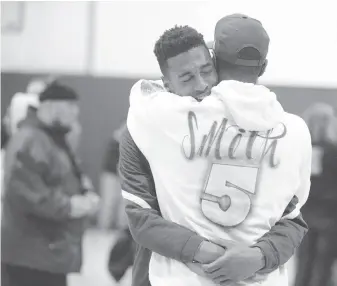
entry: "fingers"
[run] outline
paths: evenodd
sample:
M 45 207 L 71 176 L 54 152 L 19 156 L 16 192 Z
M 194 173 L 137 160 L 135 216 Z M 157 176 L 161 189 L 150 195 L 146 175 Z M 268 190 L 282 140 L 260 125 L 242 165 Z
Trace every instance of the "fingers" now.
M 233 285 L 233 281 L 229 280 L 224 280 L 224 281 L 217 283 L 221 285 L 219 286 L 229 286 Z
M 218 285 L 223 286 L 229 286 L 233 285 L 233 281 L 229 279 L 227 279 L 229 278 L 225 276 L 221 276 L 215 279 L 212 279 L 212 281 Z
M 89 190 L 93 190 L 94 189 L 91 179 L 86 176 L 84 176 L 81 178 L 83 187 Z
M 244 280 L 244 282 L 246 282 L 250 284 L 258 282 L 262 282 L 262 281 L 266 280 L 266 275 L 261 275 L 257 274 L 256 276 L 256 274 Z
M 70 201 L 71 207 L 71 216 L 74 217 L 78 218 L 79 217 L 83 217 L 86 213 L 86 211 L 88 204 L 83 198 L 82 196 L 76 195 L 72 197 Z
M 233 241 L 219 238 L 215 238 L 210 241 L 221 246 L 225 248 L 229 248 L 237 245 L 238 243 Z
M 213 262 L 212 263 L 203 265 L 202 267 L 205 272 L 209 274 L 211 274 L 219 270 L 221 267 L 222 266 L 218 265 L 218 260 L 217 260 Z
M 193 272 L 199 275 L 200 276 L 206 277 L 206 275 L 202 268 L 202 265 L 199 263 L 186 263 L 186 266 Z
M 228 278 L 227 273 L 224 271 L 217 270 L 219 271 L 215 271 L 211 273 L 209 273 L 205 272 L 208 278 L 213 279 L 211 280 L 221 279 L 219 278 L 224 277 L 226 276 L 228 280 Z
M 211 278 L 213 282 L 217 284 L 218 285 L 225 286 L 229 286 L 233 285 L 233 283 L 234 281 L 229 279 L 227 275 L 220 275 L 220 276 L 213 278 L 212 278 L 208 276 L 207 277 Z
M 96 214 L 99 208 L 100 200 L 100 198 L 96 193 L 92 192 L 88 192 L 84 197 L 83 195 L 83 199 L 85 202 L 82 206 L 86 209 L 86 213 L 90 216 Z
M 100 198 L 96 193 L 92 192 L 88 192 L 86 195 L 86 196 L 91 202 L 91 203 L 95 205 L 99 203 L 100 202 Z

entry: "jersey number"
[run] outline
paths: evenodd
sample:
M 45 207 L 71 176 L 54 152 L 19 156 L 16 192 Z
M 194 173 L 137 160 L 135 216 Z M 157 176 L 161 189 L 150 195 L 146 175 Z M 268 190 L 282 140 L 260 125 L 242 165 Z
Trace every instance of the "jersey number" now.
M 255 166 L 244 166 L 221 164 L 212 164 L 201 196 L 201 208 L 204 215 L 211 221 L 222 226 L 236 226 L 245 220 L 251 208 L 251 195 L 255 194 L 259 168 Z

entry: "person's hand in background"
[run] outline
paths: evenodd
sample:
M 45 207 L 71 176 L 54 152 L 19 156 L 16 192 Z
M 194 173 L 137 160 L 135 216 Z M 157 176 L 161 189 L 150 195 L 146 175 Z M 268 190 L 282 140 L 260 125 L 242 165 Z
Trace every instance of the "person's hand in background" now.
M 70 216 L 74 218 L 81 218 L 81 217 L 94 215 L 97 211 L 99 206 L 100 199 L 98 195 L 95 193 L 91 191 L 90 191 L 83 195 L 76 195 L 72 196 L 70 200 L 71 207 Z
M 85 196 L 90 200 L 91 204 L 91 208 L 92 206 L 90 213 L 88 215 L 92 216 L 97 214 L 96 213 L 98 212 L 100 205 L 101 200 L 99 195 L 97 195 L 97 193 L 93 191 L 90 191 L 85 194 Z
M 88 176 L 84 175 L 81 178 L 81 180 L 82 188 L 88 191 L 94 191 L 94 187 L 92 181 Z

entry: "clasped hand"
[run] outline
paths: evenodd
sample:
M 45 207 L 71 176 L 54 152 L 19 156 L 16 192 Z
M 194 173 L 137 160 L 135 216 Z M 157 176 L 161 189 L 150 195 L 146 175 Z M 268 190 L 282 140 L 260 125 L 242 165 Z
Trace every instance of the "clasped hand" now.
M 256 247 L 249 247 L 249 246 L 224 240 L 216 241 L 220 246 L 210 242 L 203 242 L 198 252 L 195 257 L 196 262 L 187 264 L 188 267 L 194 272 L 198 274 L 209 278 L 214 282 L 222 286 L 233 285 L 230 283 L 241 281 L 246 281 L 248 280 L 255 281 L 254 277 L 257 271 L 258 271 L 264 267 L 264 258 L 260 249 Z

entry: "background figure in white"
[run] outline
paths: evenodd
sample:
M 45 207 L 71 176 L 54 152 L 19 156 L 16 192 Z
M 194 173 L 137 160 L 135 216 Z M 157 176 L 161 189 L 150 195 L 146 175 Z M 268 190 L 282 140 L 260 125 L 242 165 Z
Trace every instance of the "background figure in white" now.
M 11 102 L 8 108 L 5 116 L 3 119 L 2 128 L 6 129 L 1 132 L 6 132 L 8 137 L 6 141 L 9 141 L 11 136 L 16 132 L 21 122 L 32 112 L 36 111 L 31 109 L 37 109 L 39 104 L 38 93 L 42 91 L 46 86 L 41 84 L 39 89 L 35 88 L 36 93 L 25 93 L 19 92 L 13 95 Z M 6 147 L 6 142 L 4 142 L 4 146 L 1 146 L 1 165 L 0 169 L 1 175 L 1 202 L 2 200 L 4 186 L 3 185 L 4 174 L 3 165 L 5 157 Z M 28 90 L 29 84 L 27 90 Z M 2 209 L 2 203 L 1 206 Z
M 39 105 L 39 94 L 46 88 L 47 84 L 53 80 L 52 76 L 45 79 L 37 78 L 31 80 L 28 84 L 25 92 L 18 92 L 12 96 L 11 102 L 2 121 L 2 128 L 6 128 L 7 136 L 11 137 L 17 130 L 19 123 L 26 118 L 28 114 L 32 111 L 29 107 L 37 109 Z M 4 146 L 1 146 L 1 195 L 2 198 L 3 182 L 3 162 L 5 154 L 5 150 Z

